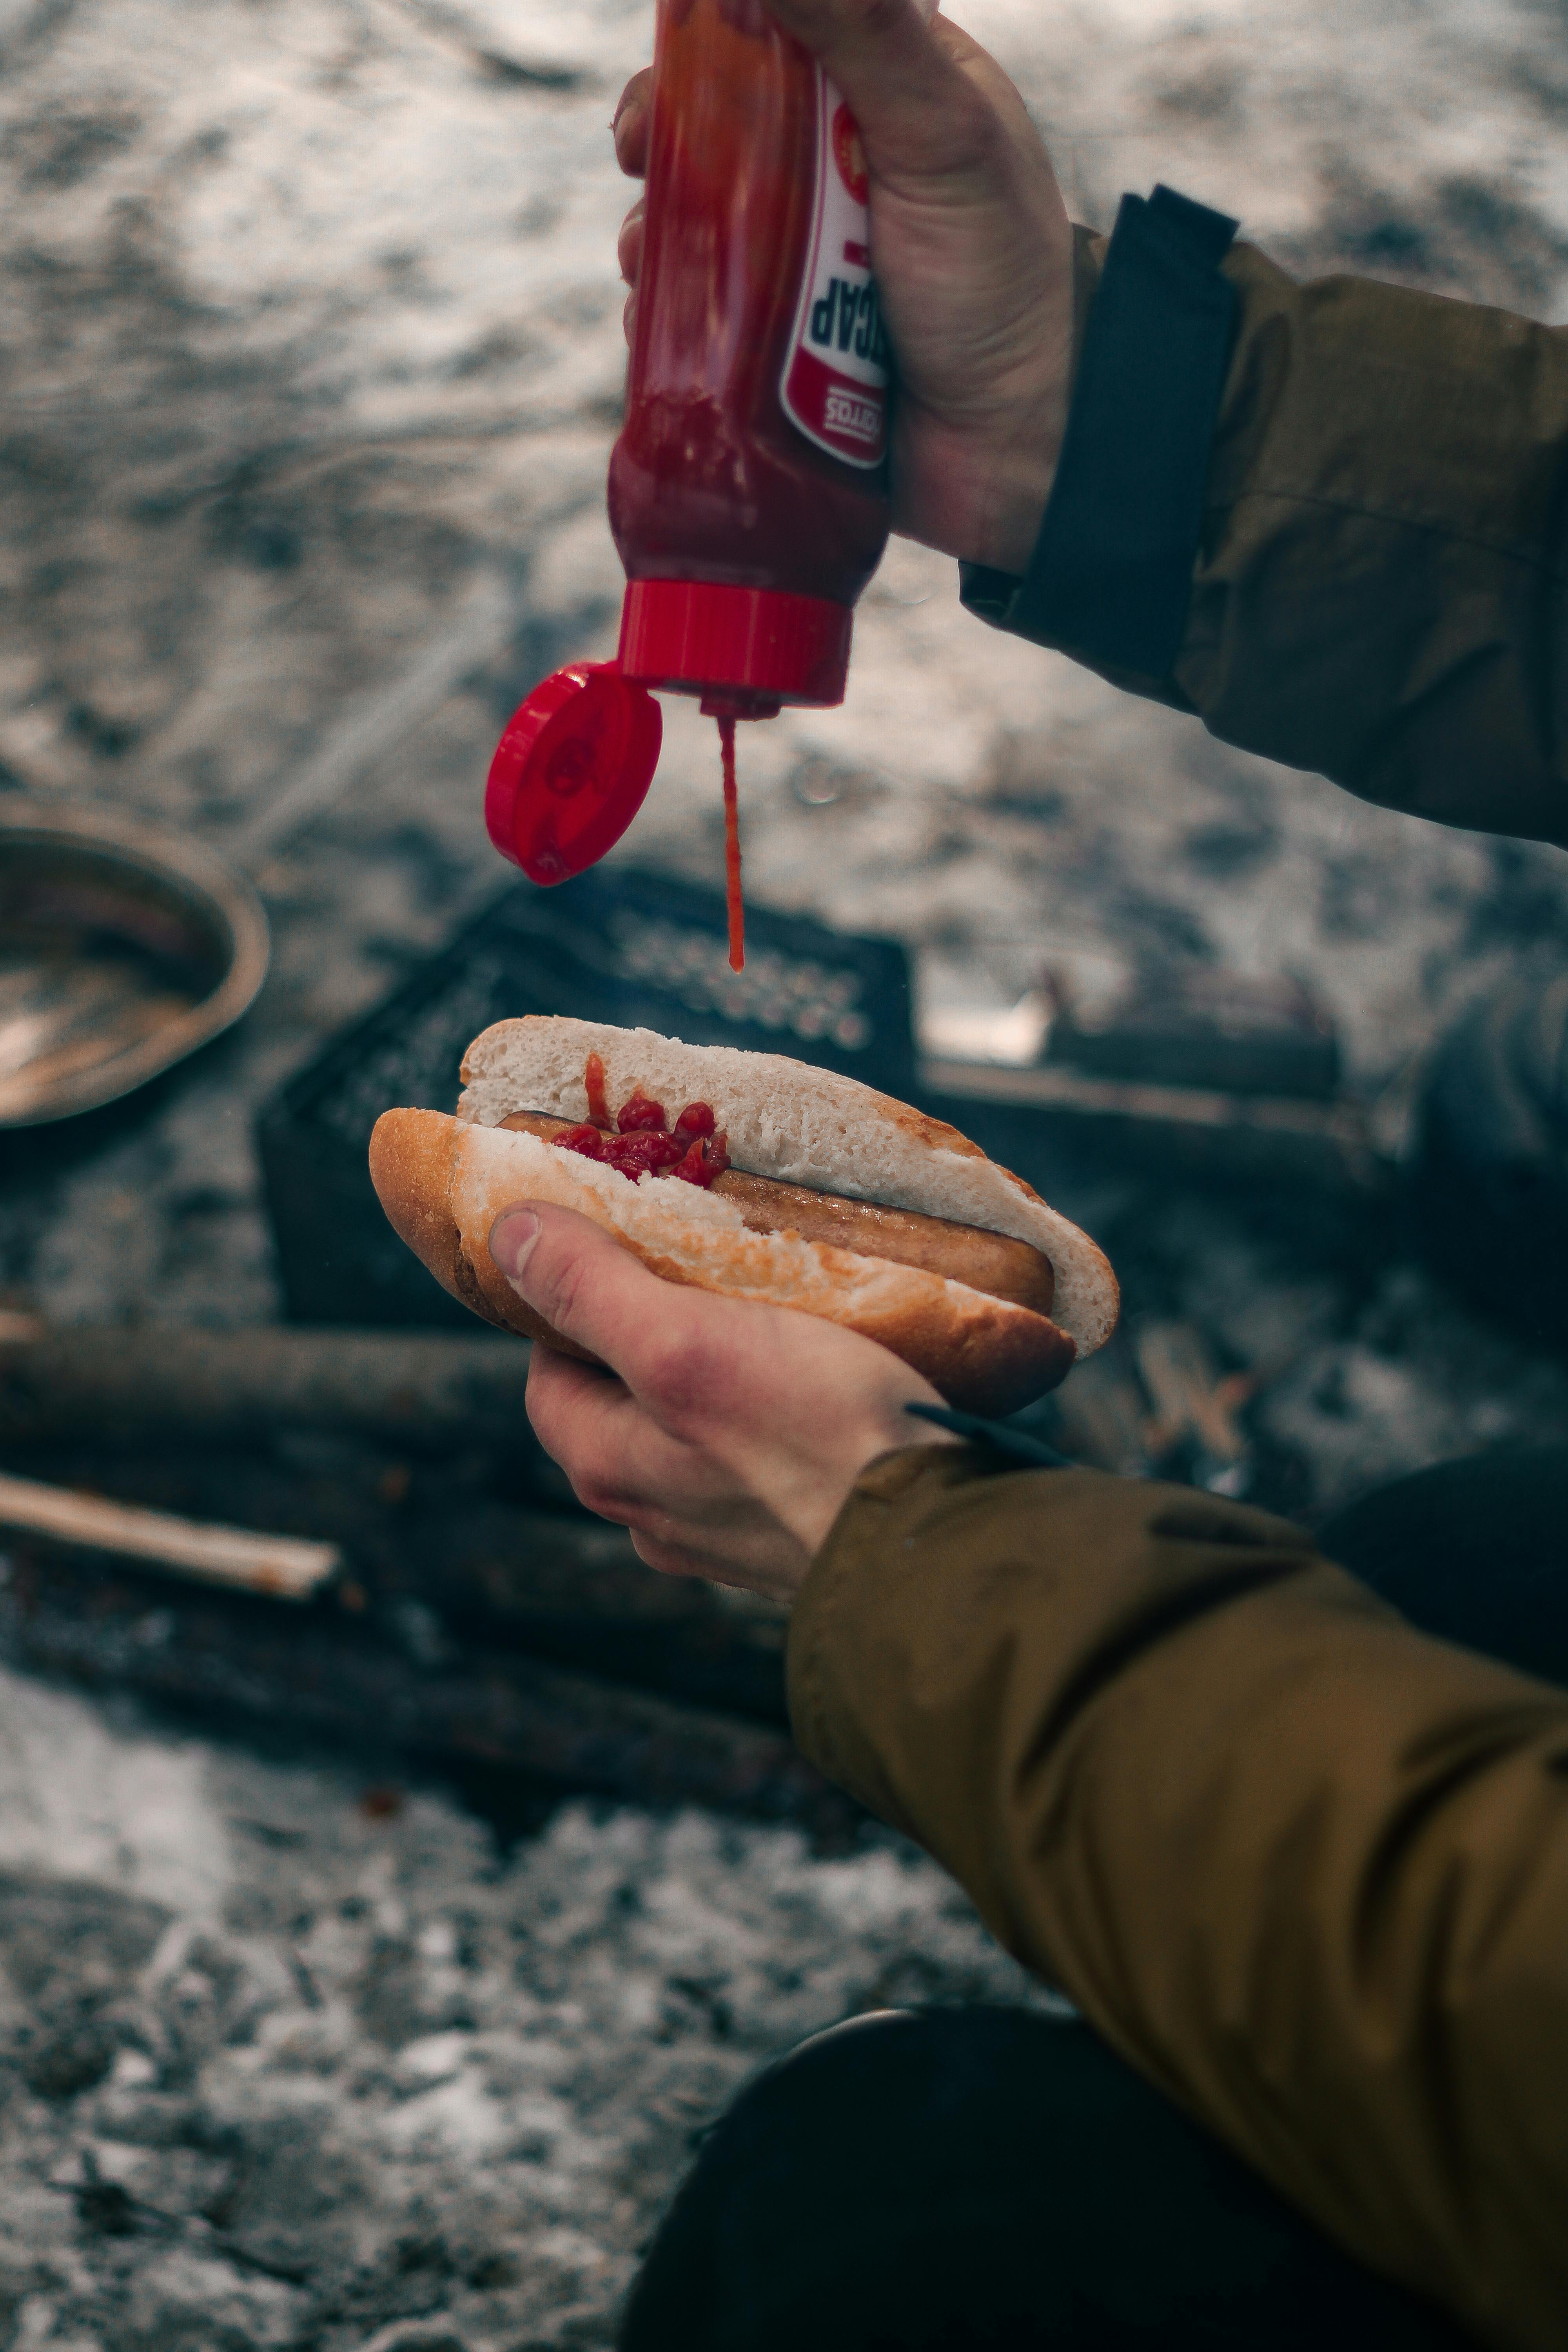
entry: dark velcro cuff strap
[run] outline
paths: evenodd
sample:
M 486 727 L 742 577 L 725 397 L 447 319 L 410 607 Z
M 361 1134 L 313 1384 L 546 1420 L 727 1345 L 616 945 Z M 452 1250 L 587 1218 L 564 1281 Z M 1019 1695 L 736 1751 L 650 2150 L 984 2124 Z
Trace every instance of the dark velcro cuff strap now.
M 969 1413 L 912 1402 L 904 1407 L 906 1414 L 937 1425 L 1011 1462 L 1020 1463 L 1036 1467 L 1073 1467 L 1071 1461 L 1050 1446 L 1018 1429 Z
M 1218 268 L 1235 236 L 1237 223 L 1160 185 L 1150 199 L 1124 196 L 1088 322 L 1058 467 L 1029 569 L 1022 583 L 965 566 L 964 602 L 1017 634 L 1060 647 L 1097 665 L 1162 680 L 1169 675 L 1184 640 L 1209 457 L 1235 329 L 1237 295 Z

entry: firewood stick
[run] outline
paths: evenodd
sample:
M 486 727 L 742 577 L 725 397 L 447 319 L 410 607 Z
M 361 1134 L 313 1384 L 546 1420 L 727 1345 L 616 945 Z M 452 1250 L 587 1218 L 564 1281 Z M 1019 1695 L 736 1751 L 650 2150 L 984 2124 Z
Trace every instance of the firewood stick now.
M 307 1601 L 342 1567 L 342 1557 L 336 1546 L 199 1523 L 0 1473 L 0 1527 L 46 1537 L 61 1543 L 141 1561 L 184 1577 L 297 1601 Z
M 408 1475 L 401 1461 L 388 1473 L 384 1450 L 337 1438 L 314 1469 L 252 1448 L 186 1443 L 178 1431 L 111 1452 L 88 1440 L 30 1443 L 0 1458 L 0 1466 L 65 1488 L 89 1488 L 142 1508 L 336 1544 L 348 1564 L 340 1593 L 374 1611 L 403 1597 L 420 1600 L 455 1625 L 561 1663 L 777 1723 L 785 1720 L 784 1661 L 789 1613 L 781 1605 L 749 1602 L 743 1607 L 701 1580 L 658 1577 L 637 1557 L 626 1532 L 581 1514 L 500 1500 L 438 1461 Z

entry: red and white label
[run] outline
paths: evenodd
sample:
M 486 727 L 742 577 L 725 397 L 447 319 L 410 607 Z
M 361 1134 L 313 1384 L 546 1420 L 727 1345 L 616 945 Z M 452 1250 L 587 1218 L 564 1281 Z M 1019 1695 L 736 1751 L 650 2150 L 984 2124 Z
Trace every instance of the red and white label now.
M 878 292 L 870 269 L 868 174 L 857 121 L 837 89 L 818 67 L 816 73 L 817 109 L 816 181 L 813 220 L 800 299 L 779 391 L 785 415 L 809 440 L 851 466 L 871 468 L 880 465 L 886 449 L 889 372 Z

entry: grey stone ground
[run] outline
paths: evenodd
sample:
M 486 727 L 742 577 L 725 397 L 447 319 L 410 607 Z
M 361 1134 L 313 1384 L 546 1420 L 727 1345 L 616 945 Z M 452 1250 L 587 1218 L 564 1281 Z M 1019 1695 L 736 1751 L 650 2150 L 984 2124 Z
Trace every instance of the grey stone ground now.
M 107 799 L 231 843 L 351 720 L 387 740 L 342 802 L 258 861 L 278 944 L 274 982 L 241 1034 L 89 1151 L 63 1137 L 14 1151 L 0 1195 L 0 1282 L 64 1318 L 264 1321 L 279 1306 L 249 1133 L 251 1107 L 495 886 L 477 788 L 500 718 L 553 658 L 605 650 L 619 589 L 601 498 L 623 367 L 612 245 L 623 203 L 605 129 L 618 86 L 649 43 L 644 0 L 0 0 L 0 785 Z M 0 1694 L 0 1923 L 9 2098 L 0 2120 L 0 2342 L 112 2347 L 390 2344 L 394 2323 L 440 2315 L 471 2347 L 601 2341 L 635 2247 L 700 2123 L 760 2057 L 868 1999 L 1006 1991 L 1016 1980 L 932 1870 L 889 1843 L 826 1864 L 779 1834 L 571 1811 L 508 1862 L 439 1795 L 378 1820 L 338 1767 L 267 1764 L 14 1682 Z M 1568 859 L 1396 820 L 1256 760 L 962 618 L 947 562 L 896 547 L 865 602 L 847 707 L 758 730 L 743 748 L 748 877 L 757 896 L 1020 966 L 1045 931 L 1088 949 L 1173 938 L 1246 970 L 1298 969 L 1335 1009 L 1359 1082 L 1386 1078 L 1476 985 L 1563 934 Z M 1349 267 L 1568 318 L 1568 89 L 1558 8 L 1515 0 L 974 2 L 965 18 L 1015 71 L 1050 135 L 1076 212 L 1107 226 L 1119 192 L 1163 177 L 1228 209 L 1290 267 Z M 1562 1370 L 1458 1311 L 1417 1268 L 1298 1249 L 1225 1203 L 1128 1181 L 1066 1200 L 1229 1360 L 1285 1362 L 1255 1414 L 1308 1508 L 1476 1442 L 1564 1428 Z M 679 709 L 635 853 L 715 876 L 720 826 L 710 731 Z M 412 723 L 385 725 L 386 698 L 454 625 L 469 633 L 467 677 Z M 110 2189 L 73 2199 L 86 2156 L 139 2201 L 132 2232 Z

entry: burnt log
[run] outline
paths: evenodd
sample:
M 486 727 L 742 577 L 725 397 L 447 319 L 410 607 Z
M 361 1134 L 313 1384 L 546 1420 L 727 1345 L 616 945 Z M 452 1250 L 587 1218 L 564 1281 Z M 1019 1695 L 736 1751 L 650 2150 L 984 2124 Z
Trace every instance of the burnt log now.
M 681 1700 L 784 1726 L 785 1610 L 691 1580 L 659 1577 L 637 1558 L 626 1533 L 580 1512 L 557 1512 L 495 1498 L 476 1472 L 398 1458 L 376 1448 L 337 1440 L 248 1453 L 195 1445 L 104 1454 L 95 1444 L 30 1448 L 6 1464 L 32 1475 L 165 1512 L 337 1545 L 345 1558 L 344 1599 L 372 1620 L 392 1618 L 408 1601 L 432 1612 L 454 1634 Z
M 293 1429 L 369 1438 L 422 1454 L 464 1450 L 520 1450 L 543 1459 L 526 1420 L 524 1399 L 530 1349 L 516 1339 L 267 1328 L 218 1330 L 146 1325 L 132 1328 L 49 1326 L 26 1316 L 0 1316 L 0 1444 L 12 1445 L 90 1433 L 100 1444 L 113 1445 L 174 1433 L 187 1440 L 251 1442 L 270 1431 Z
M 221 1726 L 279 1727 L 347 1747 L 363 1757 L 392 1753 L 429 1765 L 479 1766 L 550 1791 L 588 1791 L 649 1805 L 689 1805 L 802 1826 L 820 1836 L 840 1836 L 858 1811 L 805 1762 L 785 1733 L 712 1709 L 689 1706 L 491 1646 L 454 1641 L 437 1626 L 398 1638 L 390 1622 L 357 1618 L 331 1600 L 287 1612 L 252 1596 L 205 1591 L 39 1551 L 29 1539 L 16 1548 L 0 1597 L 0 1658 L 11 1666 L 99 1687 L 125 1688 Z

